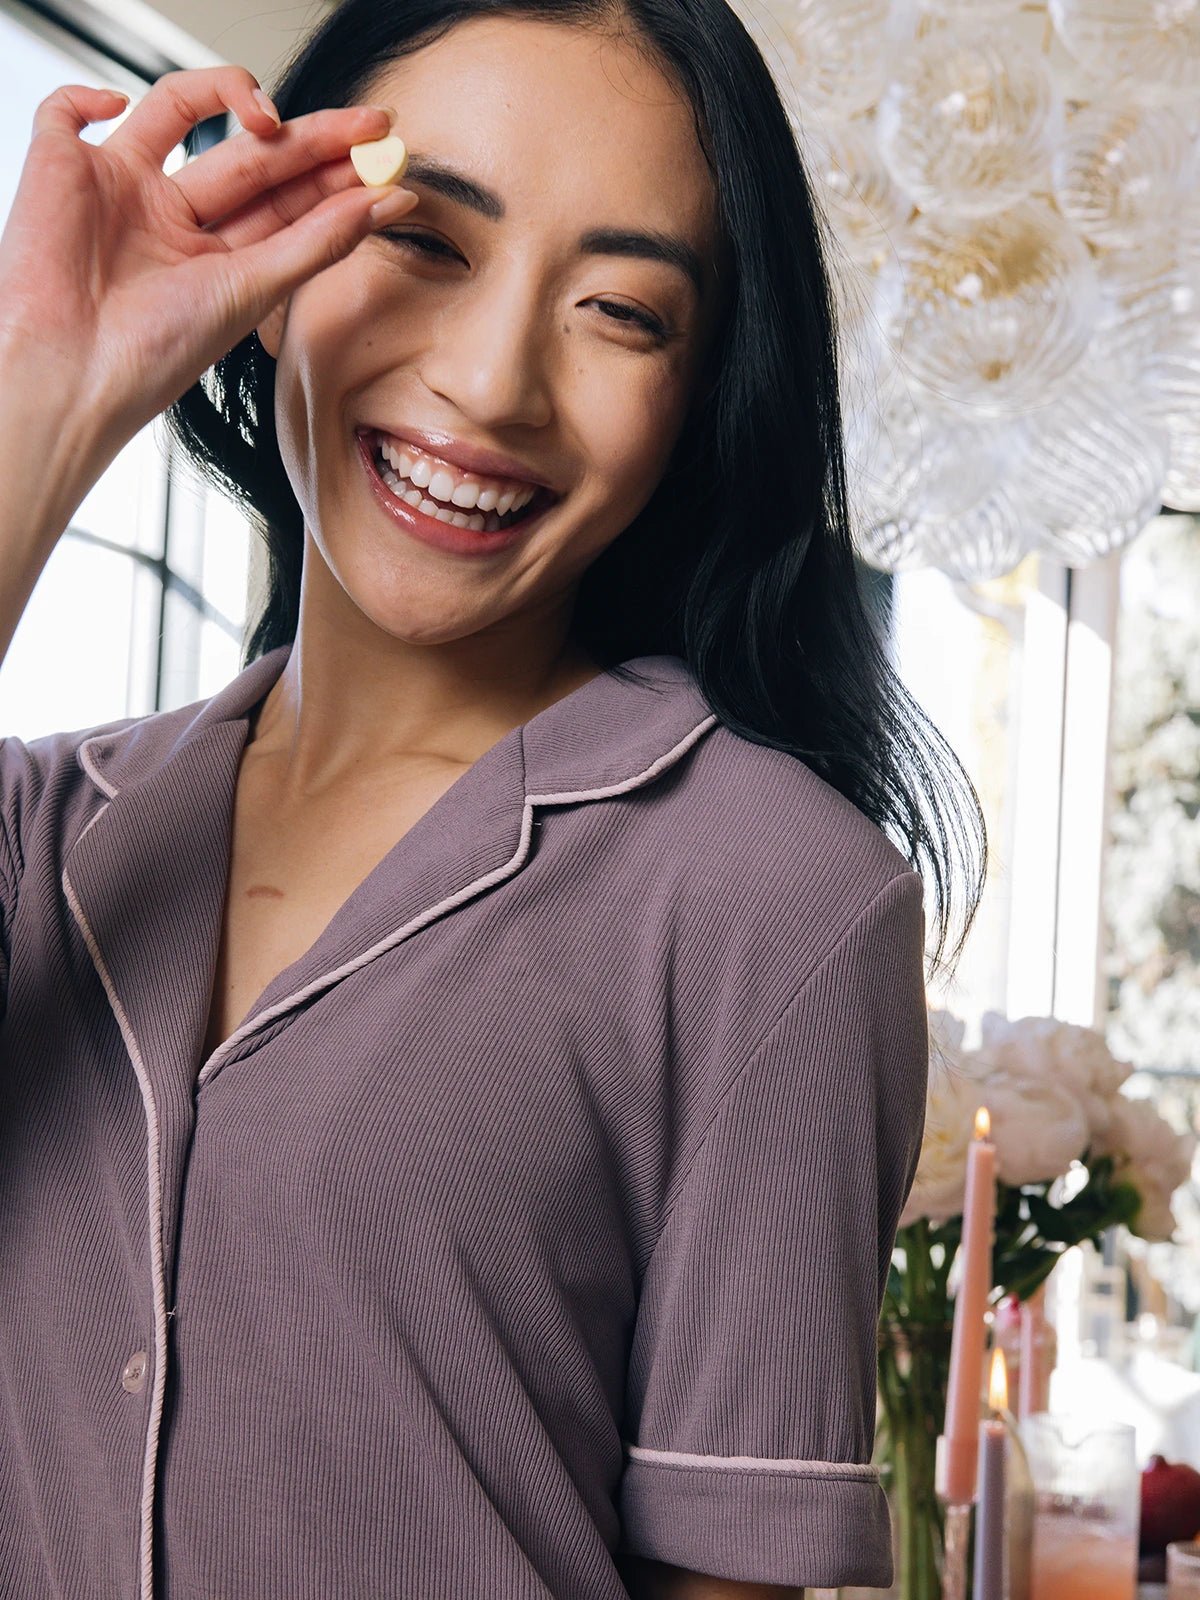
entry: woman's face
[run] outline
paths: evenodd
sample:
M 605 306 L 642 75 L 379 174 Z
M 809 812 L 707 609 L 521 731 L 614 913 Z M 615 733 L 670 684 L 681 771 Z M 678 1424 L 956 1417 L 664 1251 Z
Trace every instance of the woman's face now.
M 395 108 L 394 130 L 408 146 L 413 169 L 400 181 L 421 197 L 403 219 L 364 239 L 350 255 L 306 282 L 259 326 L 264 345 L 276 359 L 276 420 L 282 456 L 306 519 L 305 601 L 331 605 L 343 626 L 362 621 L 415 645 L 489 636 L 501 645 L 566 628 L 579 576 L 646 504 L 661 477 L 694 398 L 714 316 L 715 196 L 686 101 L 628 45 L 579 28 L 520 18 L 472 18 L 380 76 L 361 99 Z M 451 553 L 416 538 L 379 502 L 357 440 L 366 427 L 428 435 L 453 456 L 455 444 L 502 453 L 561 496 L 516 542 L 484 555 Z M 700 265 L 700 288 L 676 260 L 648 257 L 636 241 L 587 249 L 584 236 L 597 231 L 668 236 Z M 435 162 L 496 199 L 476 206 L 417 177 L 418 158 Z

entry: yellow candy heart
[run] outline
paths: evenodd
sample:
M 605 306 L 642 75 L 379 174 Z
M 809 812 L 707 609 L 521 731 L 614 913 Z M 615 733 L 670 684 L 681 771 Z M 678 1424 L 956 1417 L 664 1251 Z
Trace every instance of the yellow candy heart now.
M 363 184 L 372 187 L 393 183 L 402 176 L 407 166 L 408 154 L 404 141 L 396 135 L 389 135 L 379 140 L 356 144 L 349 149 L 351 160 Z

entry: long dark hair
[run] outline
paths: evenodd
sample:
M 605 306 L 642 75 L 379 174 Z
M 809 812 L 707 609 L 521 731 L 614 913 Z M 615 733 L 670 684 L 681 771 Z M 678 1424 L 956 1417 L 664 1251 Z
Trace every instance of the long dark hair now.
M 758 48 L 726 0 L 344 0 L 302 43 L 270 91 L 284 118 L 368 100 L 370 84 L 388 68 L 471 17 L 504 15 L 621 31 L 685 92 L 717 191 L 723 300 L 699 394 L 657 490 L 631 524 L 584 572 L 577 591 L 571 636 L 592 658 L 613 672 L 633 656 L 664 653 L 682 656 L 719 720 L 743 738 L 793 754 L 844 795 L 891 838 L 935 891 L 933 967 L 943 966 L 955 885 L 963 885 L 963 921 L 951 954 L 956 963 L 976 914 L 986 871 L 988 837 L 978 795 L 950 746 L 912 698 L 890 664 L 883 613 L 871 602 L 852 546 L 838 388 L 836 305 L 826 267 L 823 215 L 812 194 L 791 122 Z M 253 332 L 227 353 L 164 414 L 170 432 L 200 472 L 238 502 L 267 547 L 269 590 L 243 652 L 243 666 L 297 635 L 304 537 L 302 514 L 280 456 L 274 422 L 275 364 Z

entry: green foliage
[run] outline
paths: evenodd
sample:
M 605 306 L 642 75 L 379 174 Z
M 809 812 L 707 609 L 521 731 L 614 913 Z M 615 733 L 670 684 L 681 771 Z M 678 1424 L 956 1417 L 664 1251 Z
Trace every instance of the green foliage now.
M 993 1301 L 1011 1292 L 1024 1301 L 1039 1288 L 1065 1250 L 1089 1241 L 1099 1248 L 1104 1231 L 1117 1223 L 1133 1228 L 1142 1200 L 1134 1184 L 1114 1178 L 1114 1157 L 1085 1155 L 1086 1181 L 1065 1201 L 1057 1203 L 1049 1197 L 1054 1186 L 1049 1180 L 1015 1187 L 997 1182 L 993 1251 Z M 924 1219 L 899 1230 L 886 1290 L 884 1312 L 902 1322 L 945 1316 L 952 1303 L 948 1289 L 949 1272 L 962 1237 L 962 1216 L 955 1216 L 939 1223 Z M 940 1265 L 933 1262 L 933 1252 L 937 1246 Z

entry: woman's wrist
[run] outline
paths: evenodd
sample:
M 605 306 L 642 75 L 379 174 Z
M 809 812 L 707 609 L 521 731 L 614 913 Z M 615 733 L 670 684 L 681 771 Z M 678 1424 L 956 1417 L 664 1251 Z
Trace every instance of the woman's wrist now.
M 0 547 L 10 558 L 23 554 L 46 559 L 77 508 L 117 451 L 102 447 L 98 421 L 81 399 L 75 374 L 60 355 L 23 333 L 0 328 Z

